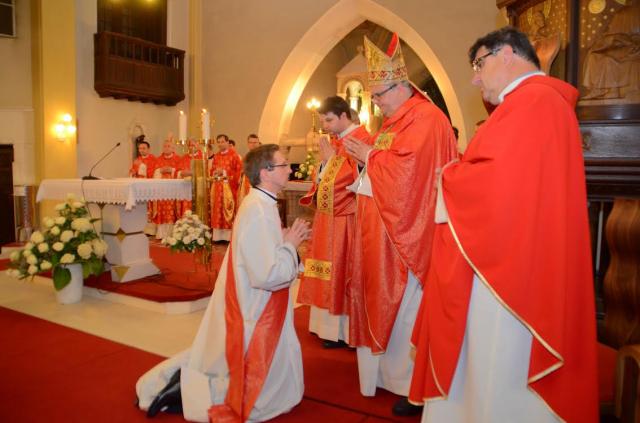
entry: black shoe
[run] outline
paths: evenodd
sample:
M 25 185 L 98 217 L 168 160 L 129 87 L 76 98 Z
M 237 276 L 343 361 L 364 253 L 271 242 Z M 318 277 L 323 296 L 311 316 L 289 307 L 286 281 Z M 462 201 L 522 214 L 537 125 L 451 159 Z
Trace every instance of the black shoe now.
M 421 414 L 423 409 L 423 406 L 414 405 L 410 403 L 406 397 L 403 397 L 394 404 L 392 408 L 392 414 L 396 416 L 413 416 Z
M 348 347 L 350 346 L 348 344 L 341 340 L 337 341 L 325 340 L 323 340 L 322 346 L 326 349 L 349 348 Z
M 161 411 L 172 413 L 182 413 L 182 405 L 180 385 L 180 369 L 178 369 L 172 376 L 166 386 L 158 394 L 149 407 L 147 414 L 149 418 L 154 417 Z

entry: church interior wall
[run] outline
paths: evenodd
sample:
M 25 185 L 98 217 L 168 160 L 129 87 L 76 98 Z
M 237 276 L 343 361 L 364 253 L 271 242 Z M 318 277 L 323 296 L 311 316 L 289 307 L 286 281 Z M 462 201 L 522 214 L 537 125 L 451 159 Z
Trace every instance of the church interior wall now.
M 133 137 L 142 127 L 154 155 L 160 154 L 163 141 L 170 132 L 177 136 L 179 110 L 187 110 L 188 104 L 189 71 L 188 64 L 188 34 L 189 28 L 188 13 L 189 2 L 180 0 L 169 0 L 167 18 L 167 45 L 187 51 L 185 55 L 185 91 L 186 99 L 174 106 L 159 105 L 109 98 L 100 98 L 94 89 L 94 74 L 93 35 L 97 30 L 97 1 L 76 0 L 76 30 L 77 53 L 76 62 L 77 84 L 78 144 L 78 176 L 86 175 L 93 164 L 118 142 L 122 143 L 113 155 L 103 161 L 94 171 L 95 175 L 105 177 L 122 177 L 127 175 L 133 158 Z
M 34 123 L 34 115 L 32 95 L 31 25 L 31 10 L 30 1 L 15 1 L 16 37 L 0 37 L 0 46 L 0 101 L 0 144 L 12 144 L 14 152 L 13 181 L 15 185 L 29 185 L 35 183 Z

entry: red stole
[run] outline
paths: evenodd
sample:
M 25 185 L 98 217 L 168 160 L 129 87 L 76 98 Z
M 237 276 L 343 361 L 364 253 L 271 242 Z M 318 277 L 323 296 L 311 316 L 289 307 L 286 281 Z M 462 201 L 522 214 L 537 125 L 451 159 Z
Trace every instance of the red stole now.
M 238 299 L 233 264 L 233 251 L 230 243 L 229 248 L 225 290 L 225 297 L 226 347 L 225 354 L 230 376 L 228 390 L 223 404 L 211 406 L 209 410 L 209 421 L 217 423 L 238 423 L 247 421 L 265 382 L 280 338 L 287 311 L 289 296 L 289 289 L 283 289 L 273 292 L 262 313 L 255 327 L 246 352 L 244 348 L 244 330 L 243 319 Z
M 568 84 L 550 77 L 534 76 L 523 81 L 495 110 L 471 142 L 461 161 L 448 166 L 443 173 L 443 194 L 449 217 L 449 225 L 439 225 L 434 240 L 434 252 L 421 307 L 414 330 L 413 342 L 418 348 L 409 399 L 415 402 L 446 396 L 450 388 L 463 340 L 474 271 L 502 305 L 514 315 L 533 335 L 529 368 L 528 386 L 559 416 L 567 422 L 596 422 L 598 413 L 595 320 L 591 258 L 581 137 L 574 111 L 578 92 Z

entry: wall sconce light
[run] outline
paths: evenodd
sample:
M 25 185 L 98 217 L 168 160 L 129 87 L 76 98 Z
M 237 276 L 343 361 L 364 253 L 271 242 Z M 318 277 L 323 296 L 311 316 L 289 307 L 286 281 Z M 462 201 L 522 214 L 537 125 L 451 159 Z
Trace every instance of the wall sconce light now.
M 54 125 L 53 130 L 55 138 L 60 141 L 65 141 L 71 137 L 76 133 L 76 126 L 72 124 L 72 115 L 66 113 L 61 116 L 59 121 Z

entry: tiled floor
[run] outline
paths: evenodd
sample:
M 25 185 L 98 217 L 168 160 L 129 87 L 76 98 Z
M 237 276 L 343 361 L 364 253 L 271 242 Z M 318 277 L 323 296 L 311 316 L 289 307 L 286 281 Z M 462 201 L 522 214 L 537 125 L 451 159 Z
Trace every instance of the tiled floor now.
M 0 306 L 47 320 L 163 356 L 170 356 L 190 346 L 196 332 L 204 310 L 182 315 L 170 315 L 100 300 L 86 296 L 78 304 L 62 305 L 57 303 L 51 280 L 37 276 L 34 281 L 13 279 L 0 271 Z

